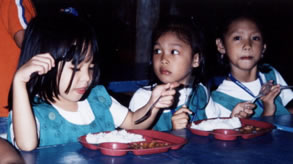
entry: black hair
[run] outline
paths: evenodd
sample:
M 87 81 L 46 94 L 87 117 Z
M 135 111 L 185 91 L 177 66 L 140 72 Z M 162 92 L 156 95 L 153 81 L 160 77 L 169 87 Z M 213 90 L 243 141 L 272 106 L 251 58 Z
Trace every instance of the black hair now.
M 34 97 L 37 95 L 46 102 L 54 102 L 54 97 L 58 98 L 59 92 L 59 85 L 60 79 L 65 63 L 71 61 L 74 67 L 70 82 L 65 92 L 68 92 L 71 86 L 78 65 L 85 60 L 93 59 L 94 68 L 92 77 L 92 81 L 87 92 L 83 98 L 88 95 L 91 88 L 96 85 L 99 79 L 98 56 L 98 46 L 95 32 L 92 26 L 86 21 L 80 17 L 67 13 L 59 12 L 54 15 L 48 16 L 38 16 L 32 19 L 26 30 L 17 69 L 29 61 L 33 57 L 42 53 L 49 53 L 55 59 L 55 67 L 53 68 L 47 73 L 43 75 L 38 75 L 37 73 L 33 73 L 30 80 L 27 84 L 27 90 L 29 95 L 30 103 L 35 104 L 40 102 L 34 101 Z M 8 108 L 12 110 L 12 89 L 10 89 L 9 97 Z
M 217 39 L 218 37 L 225 46 L 225 40 L 224 38 L 227 33 L 229 29 L 231 24 L 236 21 L 243 20 L 248 20 L 252 22 L 256 25 L 260 32 L 263 40 L 263 44 L 267 43 L 266 42 L 265 31 L 262 23 L 260 20 L 260 18 L 253 14 L 245 11 L 241 12 L 239 13 L 241 14 L 230 14 L 229 16 L 225 17 L 225 21 L 224 19 L 217 28 Z M 219 55 L 221 54 L 217 55 L 218 64 L 220 65 L 221 69 L 217 69 L 219 70 L 218 74 L 226 76 L 231 71 L 230 68 L 229 60 L 227 56 L 228 55 Z M 269 69 L 268 65 L 264 65 L 262 58 L 258 63 L 258 67 L 259 71 L 263 72 L 267 72 L 270 71 L 270 67 Z
M 169 17 L 161 19 L 159 23 L 155 29 L 154 30 L 152 36 L 152 48 L 153 48 L 159 38 L 163 35 L 169 32 L 172 32 L 176 34 L 178 38 L 179 39 L 186 43 L 190 45 L 192 50 L 192 55 L 195 55 L 197 52 L 199 56 L 199 67 L 195 68 L 193 68 L 192 72 L 192 76 L 194 80 L 192 84 L 194 88 L 195 87 L 196 87 L 199 82 L 205 82 L 204 78 L 205 58 L 204 54 L 205 48 L 205 41 L 204 34 L 202 28 L 196 20 L 192 17 L 190 18 L 178 16 L 169 16 Z M 154 74 L 152 62 L 151 62 L 150 61 L 150 84 L 158 83 L 159 84 L 161 83 L 159 79 Z M 152 56 L 151 54 L 151 61 L 152 61 L 153 55 Z M 153 54 L 153 50 L 152 51 L 152 55 Z

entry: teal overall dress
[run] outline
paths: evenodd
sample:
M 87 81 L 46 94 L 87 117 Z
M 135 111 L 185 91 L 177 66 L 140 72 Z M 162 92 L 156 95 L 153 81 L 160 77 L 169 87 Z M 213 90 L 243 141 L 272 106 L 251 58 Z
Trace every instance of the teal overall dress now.
M 96 119 L 87 125 L 79 125 L 69 122 L 61 116 L 58 112 L 52 105 L 45 102 L 40 99 L 41 103 L 33 106 L 33 113 L 40 123 L 39 146 L 45 146 L 50 145 L 63 144 L 71 142 L 77 142 L 79 137 L 87 134 L 92 133 L 106 131 L 110 131 L 115 129 L 114 122 L 111 114 L 109 110 L 112 102 L 110 97 L 106 90 L 103 86 L 97 86 L 92 89 L 87 99 L 94 114 L 95 118 Z M 11 143 L 11 137 L 10 130 L 8 130 L 8 138 Z M 9 117 L 9 126 L 12 124 L 11 115 Z
M 226 94 L 218 91 L 214 91 L 211 95 L 214 102 L 220 104 L 226 108 L 232 111 L 237 104 L 241 102 L 245 102 L 248 100 L 243 100 Z M 289 114 L 288 110 L 286 109 L 282 103 L 280 96 L 276 96 L 278 97 L 275 99 L 276 110 L 275 115 L 280 115 Z M 253 113 L 252 117 L 261 117 L 263 112 L 263 108 L 259 105 L 259 103 L 263 104 L 262 103 L 260 99 L 258 99 L 256 105 L 257 105 L 255 109 L 254 110 L 254 115 Z M 267 73 L 264 74 L 267 81 L 272 80 L 276 83 L 276 79 L 275 74 L 272 67 L 271 66 L 271 70 Z
M 195 115 L 194 119 L 193 121 L 205 119 L 207 118 L 205 112 L 205 106 L 206 106 L 208 101 L 207 96 L 207 94 L 205 88 L 201 85 L 197 85 L 199 86 L 195 89 L 193 89 L 190 97 L 186 105 Z M 168 131 L 172 130 L 172 123 L 171 119 L 174 113 L 175 112 L 180 109 L 183 105 L 181 105 L 174 109 L 172 109 L 167 112 L 162 112 L 162 113 L 159 117 L 159 118 L 153 127 L 154 130 L 163 131 Z M 189 117 L 192 118 L 192 116 Z

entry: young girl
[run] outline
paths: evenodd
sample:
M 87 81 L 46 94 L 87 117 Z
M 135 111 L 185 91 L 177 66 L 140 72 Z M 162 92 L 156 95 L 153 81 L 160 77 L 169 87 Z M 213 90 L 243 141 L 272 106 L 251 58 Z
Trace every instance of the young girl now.
M 12 113 L 9 118 L 10 128 L 8 132 L 8 139 L 17 145 L 21 150 L 32 150 L 39 146 L 62 144 L 70 142 L 77 142 L 78 137 L 89 133 L 114 130 L 117 127 L 129 129 L 136 128 L 148 128 L 153 121 L 158 112 L 157 107 L 169 107 L 172 103 L 175 92 L 174 87 L 179 85 L 175 83 L 157 86 L 148 104 L 143 107 L 135 113 L 130 112 L 111 97 L 108 94 L 103 86 L 96 85 L 99 78 L 98 59 L 97 54 L 98 48 L 94 32 L 91 26 L 89 25 L 79 17 L 64 13 L 59 13 L 53 17 L 37 17 L 31 21 L 26 31 L 25 37 L 18 68 L 14 77 L 12 91 L 12 100 L 9 104 Z M 133 123 L 146 113 L 150 106 L 160 95 L 162 97 L 156 105 L 150 117 L 145 121 L 139 124 Z
M 206 88 L 200 82 L 203 69 L 204 60 L 203 49 L 203 35 L 196 23 L 192 24 L 192 20 L 186 20 L 178 18 L 172 18 L 165 22 L 161 22 L 154 31 L 153 36 L 153 44 L 152 67 L 154 73 L 156 77 L 154 77 L 153 83 L 149 86 L 144 87 L 137 90 L 131 100 L 129 108 L 133 111 L 135 111 L 146 104 L 154 91 L 152 88 L 159 84 L 165 84 L 175 82 L 180 83 L 182 87 L 179 87 L 177 98 L 171 108 L 167 108 L 161 107 L 161 115 L 158 116 L 157 120 L 154 124 L 153 129 L 163 131 L 174 129 L 181 129 L 186 127 L 190 119 L 197 120 L 206 118 L 204 108 L 208 100 L 208 96 Z M 194 117 L 190 116 L 194 113 Z
M 212 92 L 212 99 L 215 106 L 210 108 L 206 108 L 207 117 L 212 117 L 223 116 L 221 117 L 231 116 L 231 112 L 235 114 L 233 109 L 239 102 L 251 102 L 258 94 L 263 84 L 267 83 L 271 83 L 272 87 L 267 95 L 263 96 L 259 99 L 256 100 L 256 108 L 254 108 L 252 113 L 251 107 L 242 111 L 235 113 L 239 116 L 244 117 L 256 117 L 263 116 L 280 115 L 289 113 L 285 106 L 293 99 L 293 93 L 290 89 L 280 90 L 280 85 L 287 85 L 282 77 L 277 70 L 270 66 L 265 64 L 261 64 L 261 60 L 267 47 L 264 41 L 263 34 L 258 23 L 253 17 L 247 16 L 242 16 L 240 17 L 236 17 L 227 22 L 223 29 L 220 37 L 216 39 L 217 48 L 221 55 L 222 60 L 229 61 L 227 78 L 220 84 L 216 91 Z M 248 105 L 251 103 L 245 103 Z

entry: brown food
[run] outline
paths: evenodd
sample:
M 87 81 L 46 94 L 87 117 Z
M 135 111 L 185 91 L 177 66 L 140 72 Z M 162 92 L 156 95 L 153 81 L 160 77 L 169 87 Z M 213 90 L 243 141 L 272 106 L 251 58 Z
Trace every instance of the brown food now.
M 145 142 L 133 143 L 129 146 L 133 149 L 144 149 L 155 148 L 168 146 L 169 144 L 165 142 L 151 141 L 153 142 Z
M 263 128 L 252 126 L 254 125 L 246 125 L 242 127 L 239 129 L 240 132 L 245 134 L 261 131 L 262 129 Z

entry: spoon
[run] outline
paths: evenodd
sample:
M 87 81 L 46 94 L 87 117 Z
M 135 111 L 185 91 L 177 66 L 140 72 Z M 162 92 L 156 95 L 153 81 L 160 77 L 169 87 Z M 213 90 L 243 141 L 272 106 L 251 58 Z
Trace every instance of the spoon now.
M 253 103 L 255 102 L 255 101 L 261 97 L 266 95 L 270 92 L 271 88 L 273 85 L 272 83 L 268 83 L 264 84 L 261 88 L 261 90 L 260 90 L 258 95 L 248 102 Z
M 270 91 L 273 85 L 272 83 L 267 83 L 263 85 L 259 93 L 255 98 L 248 102 L 253 103 L 258 99 L 263 96 L 267 95 Z M 293 88 L 293 86 L 288 86 L 280 85 L 280 89 L 282 90 L 283 89 L 289 89 Z
M 149 107 L 149 109 L 146 114 L 139 119 L 135 121 L 135 124 L 138 124 L 144 121 L 151 116 L 152 110 L 156 104 L 160 99 L 162 96 L 163 95 L 159 96 L 155 102 Z

